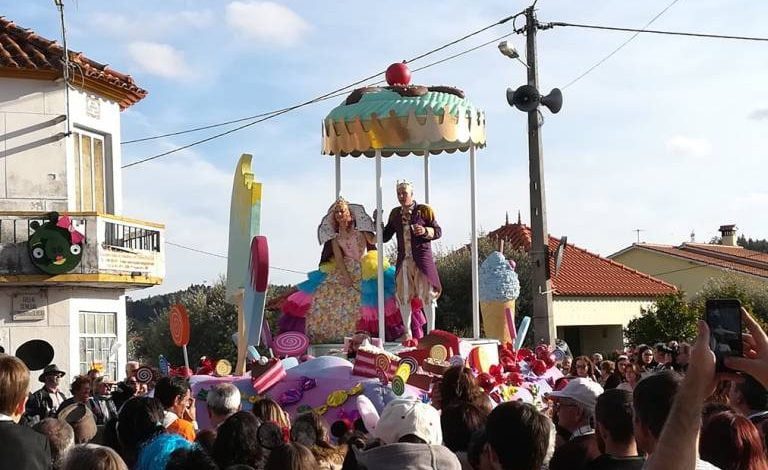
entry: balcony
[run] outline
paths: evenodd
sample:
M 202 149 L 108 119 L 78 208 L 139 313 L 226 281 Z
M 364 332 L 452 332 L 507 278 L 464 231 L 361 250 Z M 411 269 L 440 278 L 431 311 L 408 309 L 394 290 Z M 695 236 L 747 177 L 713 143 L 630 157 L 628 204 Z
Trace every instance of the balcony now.
M 164 225 L 95 212 L 83 212 L 61 213 L 71 219 L 71 228 L 84 235 L 80 262 L 66 273 L 52 274 L 45 273 L 33 263 L 27 243 L 35 231 L 35 225 L 48 222 L 45 212 L 0 212 L 0 285 L 68 285 L 133 288 L 147 287 L 161 284 L 165 273 L 164 236 Z

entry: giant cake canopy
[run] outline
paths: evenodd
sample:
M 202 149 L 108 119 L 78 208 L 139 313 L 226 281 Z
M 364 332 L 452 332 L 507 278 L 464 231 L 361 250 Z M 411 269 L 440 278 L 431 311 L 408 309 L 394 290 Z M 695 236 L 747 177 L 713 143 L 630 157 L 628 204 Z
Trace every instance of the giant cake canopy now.
M 343 103 L 332 110 L 325 119 L 323 125 L 322 153 L 330 155 L 373 157 L 377 149 L 386 157 L 396 154 L 402 156 L 411 154 L 422 155 L 427 151 L 432 154 L 469 150 L 470 146 L 485 147 L 485 114 L 466 99 L 462 91 L 456 88 L 443 86 L 423 86 L 409 85 L 410 73 L 404 64 L 393 64 L 387 71 L 388 87 L 367 87 L 354 90 Z

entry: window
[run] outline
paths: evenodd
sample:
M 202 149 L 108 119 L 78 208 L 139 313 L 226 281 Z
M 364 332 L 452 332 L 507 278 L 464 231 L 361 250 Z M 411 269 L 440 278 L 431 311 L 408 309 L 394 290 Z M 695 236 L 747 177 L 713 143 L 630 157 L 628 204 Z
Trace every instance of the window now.
M 93 211 L 102 213 L 111 211 L 111 205 L 108 199 L 108 194 L 111 189 L 110 184 L 109 160 L 105 157 L 105 136 L 79 130 L 73 133 L 74 148 L 75 206 L 77 211 Z
M 115 380 L 117 379 L 117 352 L 112 350 L 117 341 L 117 315 L 113 312 L 79 312 L 79 351 L 80 373 L 85 374 L 95 366 L 101 366 L 103 374 Z

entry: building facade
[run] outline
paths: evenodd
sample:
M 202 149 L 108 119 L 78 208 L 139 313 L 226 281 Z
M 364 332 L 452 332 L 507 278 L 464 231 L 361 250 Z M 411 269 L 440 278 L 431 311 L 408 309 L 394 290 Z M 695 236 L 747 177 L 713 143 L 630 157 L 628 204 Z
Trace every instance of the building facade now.
M 768 289 L 768 254 L 746 249 L 736 243 L 736 225 L 724 225 L 719 228 L 721 233 L 720 243 L 701 243 L 687 242 L 676 246 L 646 243 L 636 243 L 609 256 L 614 260 L 675 285 L 684 292 L 685 296 L 689 299 L 696 295 L 709 280 L 727 277 L 736 277 L 748 282 L 763 283 Z
M 555 255 L 560 243 L 559 239 L 549 236 L 550 270 L 552 274 L 553 316 L 557 337 L 566 341 L 575 355 L 597 352 L 609 353 L 624 347 L 623 330 L 633 318 L 652 305 L 659 296 L 674 293 L 677 289 L 672 285 L 611 260 L 602 257 L 572 244 L 567 244 L 562 252 L 562 260 L 557 270 Z M 496 240 L 504 240 L 511 248 L 531 251 L 531 229 L 519 221 L 515 223 L 508 223 L 488 234 L 489 238 Z
M 120 112 L 143 98 L 147 94 L 128 76 L 69 50 L 70 76 L 68 87 L 64 80 L 64 50 L 56 43 L 0 17 L 0 199 L 0 346 L 11 354 L 30 340 L 42 339 L 54 347 L 53 361 L 72 376 L 96 367 L 118 379 L 126 361 L 126 341 L 125 292 L 160 284 L 164 275 L 164 227 L 157 223 L 122 217 Z

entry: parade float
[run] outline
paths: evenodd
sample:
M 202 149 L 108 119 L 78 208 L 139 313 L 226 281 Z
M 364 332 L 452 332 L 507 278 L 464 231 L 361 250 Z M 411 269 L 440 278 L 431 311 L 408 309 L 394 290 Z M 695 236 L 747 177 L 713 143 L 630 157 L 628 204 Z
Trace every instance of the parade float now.
M 554 388 L 562 375 L 555 366 L 558 352 L 543 344 L 532 350 L 521 347 L 531 319 L 526 317 L 516 329 L 513 306 L 520 289 L 513 265 L 496 251 L 485 261 L 480 278 L 477 248 L 475 177 L 475 150 L 485 145 L 485 115 L 455 87 L 410 85 L 410 73 L 404 64 L 393 64 L 386 73 L 389 86 L 358 88 L 328 114 L 323 123 L 322 153 L 336 158 L 336 197 L 341 195 L 341 157 L 362 157 L 375 159 L 377 214 L 382 214 L 382 159 L 393 156 L 421 156 L 424 160 L 425 200 L 429 202 L 429 155 L 468 151 L 471 183 L 472 313 L 474 338 L 464 339 L 445 331 L 434 329 L 434 315 L 428 320 L 426 336 L 403 343 L 386 343 L 387 315 L 394 307 L 386 305 L 392 289 L 385 284 L 395 269 L 384 262 L 382 221 L 366 218 L 350 203 L 337 201 L 325 217 L 354 220 L 358 231 L 375 232 L 376 250 L 366 253 L 356 283 L 368 292 L 357 297 L 362 307 L 373 308 L 379 324 L 374 333 L 348 331 L 341 350 L 332 355 L 311 353 L 328 352 L 299 331 L 277 332 L 274 336 L 263 316 L 269 275 L 267 238 L 260 234 L 260 220 L 262 189 L 251 168 L 251 155 L 242 155 L 236 170 L 232 194 L 227 279 L 227 299 L 238 307 L 238 357 L 234 368 L 228 361 L 203 358 L 194 372 L 187 367 L 169 368 L 170 375 L 189 375 L 201 428 L 206 428 L 205 397 L 213 384 L 231 382 L 240 389 L 245 411 L 264 396 L 274 399 L 292 416 L 312 410 L 322 415 L 328 424 L 360 422 L 370 430 L 386 403 L 398 397 L 411 397 L 430 403 L 432 391 L 451 366 L 469 366 L 494 404 L 515 399 L 543 405 L 543 397 Z M 299 295 L 291 306 L 306 315 L 316 289 L 339 266 L 322 268 L 307 278 L 313 288 L 299 286 Z M 317 234 L 320 245 L 330 242 L 336 235 L 324 217 Z M 480 300 L 487 334 L 496 340 L 480 340 Z M 170 326 L 182 345 L 185 328 L 183 324 Z M 375 293 L 376 305 L 369 305 L 371 292 Z M 151 380 L 150 374 L 143 373 L 141 380 Z

